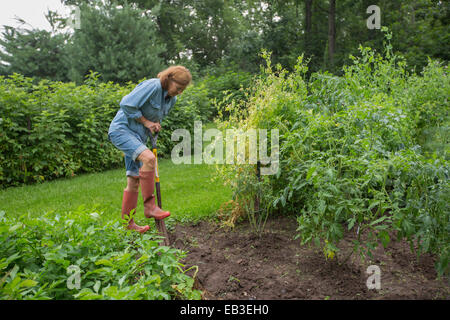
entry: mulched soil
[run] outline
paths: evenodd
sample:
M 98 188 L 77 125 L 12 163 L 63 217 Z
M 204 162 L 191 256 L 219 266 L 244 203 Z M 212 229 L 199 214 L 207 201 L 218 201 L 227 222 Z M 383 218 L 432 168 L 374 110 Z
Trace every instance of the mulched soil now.
M 370 300 L 387 299 L 450 299 L 450 280 L 446 278 L 439 280 L 434 267 L 436 257 L 426 254 L 417 259 L 406 241 L 392 241 L 385 249 L 381 244 L 373 254 L 373 258 L 362 261 L 354 254 L 345 264 L 339 265 L 336 259 L 326 260 L 322 251 L 315 246 L 301 245 L 299 239 L 295 240 L 297 221 L 291 217 L 279 217 L 268 221 L 264 232 L 261 237 L 252 233 L 248 223 L 241 223 L 231 230 L 224 229 L 218 224 L 208 221 L 204 221 L 194 224 L 176 224 L 170 234 L 171 245 L 188 252 L 183 262 L 187 268 L 193 265 L 199 266 L 195 286 L 203 292 L 203 299 L 208 300 L 214 299 L 241 300 L 269 299 L 273 300 L 282 299 L 290 300 L 299 299 L 315 300 L 330 299 Z M 381 271 L 381 289 L 368 289 L 366 283 L 369 276 L 366 272 L 369 265 L 377 265 Z M 339 245 L 341 251 L 338 255 L 339 262 L 351 251 L 351 241 L 355 237 L 353 229 Z M 193 277 L 193 269 L 188 272 Z

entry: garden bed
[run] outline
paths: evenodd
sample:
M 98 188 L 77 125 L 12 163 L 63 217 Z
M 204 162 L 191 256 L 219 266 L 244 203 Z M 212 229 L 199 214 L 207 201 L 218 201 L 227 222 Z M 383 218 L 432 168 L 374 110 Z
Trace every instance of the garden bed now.
M 203 221 L 195 224 L 177 224 L 170 233 L 171 244 L 177 248 L 188 251 L 187 256 L 183 262 L 188 267 L 195 265 L 199 267 L 197 275 L 197 285 L 203 292 L 203 299 L 237 299 L 241 300 L 266 299 L 375 299 L 450 299 L 449 279 L 438 280 L 434 265 L 436 258 L 429 254 L 423 254 L 418 261 L 406 241 L 393 241 L 385 248 L 380 245 L 373 254 L 373 259 L 368 259 L 362 263 L 355 254 L 343 265 L 338 265 L 336 259 L 326 260 L 322 250 L 313 246 L 301 246 L 299 239 L 295 240 L 297 221 L 291 217 L 278 217 L 267 222 L 266 231 L 259 237 L 253 234 L 248 223 L 241 223 L 232 230 L 225 230 L 215 223 Z M 366 272 L 369 265 L 378 265 L 381 271 L 381 290 L 367 289 L 366 282 L 369 276 Z M 340 250 L 337 261 L 341 261 L 351 251 L 355 231 L 351 230 L 340 243 Z

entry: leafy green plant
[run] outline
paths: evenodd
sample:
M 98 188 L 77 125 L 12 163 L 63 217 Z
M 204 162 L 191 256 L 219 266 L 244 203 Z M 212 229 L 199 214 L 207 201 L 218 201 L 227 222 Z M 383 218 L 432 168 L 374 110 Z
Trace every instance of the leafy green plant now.
M 71 177 L 81 173 L 102 171 L 123 165 L 123 154 L 108 139 L 107 133 L 110 123 L 119 109 L 119 101 L 134 88 L 135 84 L 129 82 L 125 87 L 117 84 L 99 82 L 99 73 L 91 73 L 85 80 L 83 85 L 77 86 L 73 83 L 66 83 L 41 80 L 38 84 L 34 84 L 32 79 L 17 74 L 7 77 L 0 77 L 0 182 L 2 187 L 46 181 L 61 177 Z M 193 133 L 194 120 L 206 120 L 214 108 L 207 96 L 207 90 L 203 83 L 186 89 L 168 116 L 162 121 L 163 129 L 158 140 L 159 157 L 168 157 L 174 144 L 171 140 L 171 134 L 175 129 L 184 128 Z
M 75 211 L 64 214 L 50 212 L 38 217 L 24 215 L 18 218 L 11 218 L 0 212 L 0 299 L 173 299 L 177 298 L 188 299 L 200 299 L 200 292 L 193 289 L 194 279 L 188 276 L 184 267 L 179 261 L 185 256 L 185 252 L 172 248 L 159 246 L 159 236 L 154 232 L 148 232 L 143 235 L 125 229 L 119 220 L 104 221 L 103 214 L 80 207 Z M 71 274 L 68 269 L 74 266 L 79 270 L 79 287 L 69 286 Z
M 444 126 L 448 121 L 448 104 L 445 94 L 449 87 L 449 77 L 440 63 L 431 62 L 421 77 L 407 72 L 404 58 L 392 54 L 389 30 L 385 30 L 385 50 L 382 56 L 370 48 L 360 47 L 360 56 L 352 58 L 354 64 L 344 67 L 344 76 L 338 77 L 328 73 L 314 73 L 309 80 L 305 79 L 307 65 L 300 56 L 294 71 L 289 73 L 278 65 L 273 68 L 268 53 L 263 53 L 266 64 L 244 108 L 228 107 L 231 112 L 229 119 L 220 123 L 222 128 L 278 128 L 280 133 L 280 169 L 276 175 L 268 176 L 266 182 L 270 187 L 272 198 L 272 210 L 297 215 L 298 235 L 303 244 L 313 243 L 321 247 L 327 259 L 338 259 L 343 263 L 351 256 L 343 257 L 339 255 L 339 242 L 350 232 L 356 235 L 351 254 L 358 253 L 361 258 L 371 257 L 373 250 L 380 244 L 386 247 L 394 239 L 408 241 L 418 257 L 426 251 L 438 255 L 436 269 L 440 275 L 448 273 L 449 241 L 449 185 L 448 140 L 437 150 L 428 147 L 427 152 L 423 152 L 422 130 L 428 126 Z M 246 174 L 239 176 L 237 165 L 228 165 L 218 171 L 242 198 L 251 197 L 253 180 Z M 411 103 L 412 91 L 418 99 Z

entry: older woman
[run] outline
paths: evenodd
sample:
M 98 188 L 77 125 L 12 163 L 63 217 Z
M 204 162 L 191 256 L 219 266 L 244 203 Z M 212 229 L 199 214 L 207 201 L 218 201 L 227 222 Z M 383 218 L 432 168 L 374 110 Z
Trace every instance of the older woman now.
M 155 181 L 155 156 L 146 146 L 149 134 L 161 131 L 161 121 L 166 117 L 176 101 L 176 96 L 182 93 L 191 81 L 192 77 L 188 69 L 182 66 L 172 66 L 158 74 L 157 78 L 146 80 L 138 84 L 133 91 L 124 97 L 120 103 L 120 108 L 110 125 L 108 133 L 109 140 L 119 149 L 124 152 L 127 181 L 127 186 L 123 191 L 122 212 L 122 217 L 130 215 L 131 211 L 136 209 L 138 197 L 138 189 L 140 184 L 144 205 L 144 215 L 148 218 L 163 219 L 169 216 L 170 212 L 162 210 L 156 206 L 154 193 Z M 142 233 L 148 230 L 149 226 L 138 226 L 131 217 L 127 229 L 132 229 Z

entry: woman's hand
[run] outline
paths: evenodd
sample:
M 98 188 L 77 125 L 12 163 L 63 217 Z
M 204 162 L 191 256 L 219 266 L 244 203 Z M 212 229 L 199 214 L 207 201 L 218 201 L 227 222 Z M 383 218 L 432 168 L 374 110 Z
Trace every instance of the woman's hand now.
M 161 129 L 161 124 L 160 126 L 159 122 L 152 122 L 148 120 L 143 116 L 140 116 L 142 117 L 136 119 L 137 121 L 141 123 L 147 128 L 151 131 L 152 134 L 156 133 L 154 132 L 159 132 Z
M 148 128 L 151 132 L 153 135 L 155 132 L 159 132 L 161 129 L 161 125 L 157 122 L 153 122 L 149 121 L 145 123 L 144 126 Z

